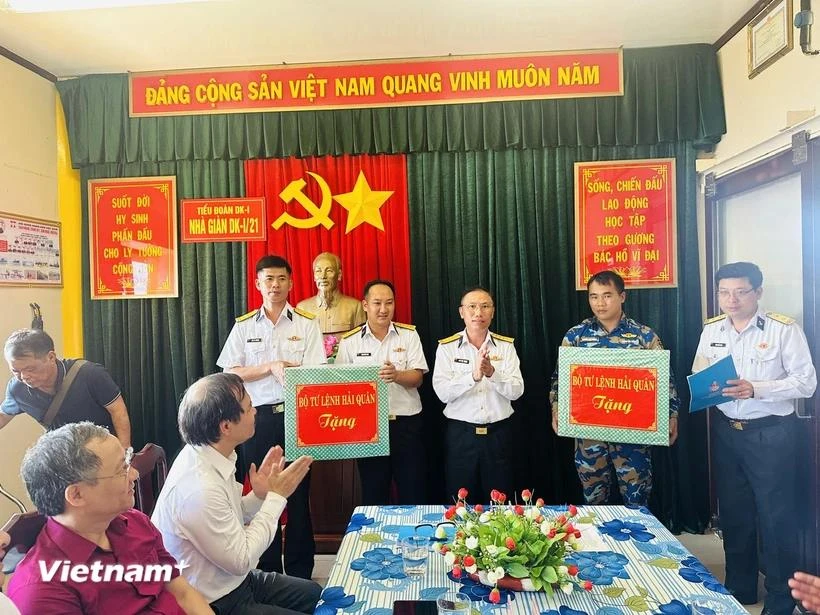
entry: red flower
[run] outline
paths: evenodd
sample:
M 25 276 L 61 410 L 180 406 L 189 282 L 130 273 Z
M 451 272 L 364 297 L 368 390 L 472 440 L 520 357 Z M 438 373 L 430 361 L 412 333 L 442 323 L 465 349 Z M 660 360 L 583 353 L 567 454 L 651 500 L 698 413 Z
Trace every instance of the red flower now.
M 455 516 L 456 512 L 456 508 L 455 506 L 451 506 L 444 514 L 445 518 L 448 520 L 452 519 Z
M 568 512 L 570 517 L 572 517 L 576 516 L 578 511 L 576 506 L 571 504 L 568 507 Z
M 501 494 L 498 490 L 494 489 L 490 492 L 490 497 L 491 501 L 495 502 L 499 500 Z
M 577 575 L 579 570 L 577 566 L 577 565 L 572 564 L 568 566 L 568 574 L 572 576 L 576 576 Z
M 588 580 L 584 582 L 583 586 L 584 590 L 589 591 L 591 591 L 593 586 L 593 583 L 590 581 Z
M 536 506 L 540 508 L 541 507 L 543 507 L 545 503 L 543 499 L 544 498 L 538 498 L 536 501 Z
M 455 533 L 456 538 L 463 539 L 465 536 L 464 532 L 460 530 Z
M 520 505 L 516 505 L 514 508 L 514 513 L 515 511 L 516 515 L 523 516 L 524 514 L 524 508 Z
M 500 592 L 498 588 L 493 588 L 489 595 L 489 601 L 494 604 L 498 604 L 501 600 L 501 596 Z
M 535 522 L 539 524 L 541 524 L 544 520 L 544 519 L 543 515 L 537 515 L 539 516 L 535 518 Z
M 502 504 L 506 501 L 507 497 L 505 493 L 501 492 L 503 493 L 499 493 L 498 500 L 498 502 Z
M 441 546 L 440 551 L 441 554 L 445 554 L 450 551 L 450 549 L 446 544 Z
M 459 500 L 463 500 L 467 498 L 468 494 L 468 490 L 465 488 L 460 488 L 457 495 Z
M 484 512 L 484 508 L 482 504 L 476 504 L 474 507 L 475 512 L 480 513 Z
M 526 489 L 522 491 L 522 500 L 525 502 L 529 502 L 532 496 L 532 492 L 528 489 Z
M 574 534 L 575 530 L 574 525 L 573 527 L 572 523 L 568 523 L 563 530 L 569 534 Z
M 467 567 L 475 565 L 475 559 L 471 554 L 470 556 L 469 554 L 464 556 L 463 561 L 464 566 L 468 566 Z
M 511 537 L 507 537 L 505 541 L 506 546 L 510 551 L 514 551 L 516 547 L 516 545 L 515 540 Z
M 577 529 L 574 533 L 575 538 L 581 538 L 581 532 L 578 530 Z
M 556 518 L 556 522 L 561 525 L 565 524 L 567 520 L 566 516 L 563 513 Z
M 465 506 L 465 504 L 463 500 L 459 500 L 456 504 L 455 507 L 457 509 L 466 507 Z
M 461 566 L 457 565 L 454 565 L 452 571 L 453 577 L 458 578 L 460 578 L 462 574 L 462 570 Z
M 556 532 L 555 528 L 550 528 L 550 529 L 547 535 L 549 539 L 550 538 L 554 538 L 556 534 Z

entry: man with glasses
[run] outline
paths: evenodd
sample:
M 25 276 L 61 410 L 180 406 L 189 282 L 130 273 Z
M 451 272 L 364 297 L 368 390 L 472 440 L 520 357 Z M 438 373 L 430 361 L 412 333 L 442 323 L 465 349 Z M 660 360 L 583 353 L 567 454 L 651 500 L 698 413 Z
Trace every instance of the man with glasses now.
M 652 486 L 652 472 L 650 451 L 647 446 L 635 444 L 608 442 L 590 439 L 575 439 L 575 465 L 587 504 L 606 504 L 610 496 L 612 471 L 614 467 L 620 493 L 625 504 L 644 506 L 648 504 Z M 626 316 L 623 309 L 626 295 L 623 277 L 614 272 L 606 270 L 591 276 L 587 283 L 589 304 L 594 316 L 569 329 L 562 341 L 562 346 L 655 350 L 664 348 L 660 339 L 651 328 Z M 671 446 L 677 438 L 677 417 L 679 401 L 670 369 L 669 396 L 669 441 Z M 557 365 L 552 378 L 550 397 L 552 409 L 552 427 L 557 434 L 558 426 L 558 370 Z
M 313 581 L 255 569 L 256 563 L 275 537 L 279 518 L 290 496 L 306 475 L 312 461 L 310 457 L 301 456 L 286 468 L 281 447 L 271 447 L 258 468 L 253 463 L 250 470 L 251 492 L 242 497 L 242 487 L 234 478 L 236 462 L 235 448 L 254 434 L 256 412 L 240 378 L 234 374 L 216 372 L 193 383 L 185 393 L 179 406 L 178 425 L 185 446 L 175 460 L 157 501 L 152 520 L 161 532 L 168 552 L 189 565 L 183 573 L 221 615 L 313 613 L 322 588 Z
M 23 615 L 79 615 L 83 613 L 114 613 L 125 615 L 148 612 L 168 614 L 214 613 L 206 601 L 178 572 L 182 567 L 164 548 L 161 536 L 144 514 L 133 509 L 135 484 L 138 474 L 130 465 L 131 454 L 105 429 L 87 421 L 66 425 L 45 434 L 27 451 L 21 466 L 21 474 L 27 490 L 38 511 L 48 518 L 35 543 L 20 563 L 10 581 L 8 595 Z M 146 577 L 148 565 L 165 566 L 170 572 L 170 582 Z M 118 578 L 112 571 L 118 566 L 134 572 Z M 138 579 L 133 564 L 142 572 Z M 65 567 L 70 570 L 63 581 Z
M 55 428 L 71 422 L 89 421 L 106 428 L 115 435 L 126 449 L 131 443 L 131 429 L 128 411 L 119 388 L 102 365 L 78 359 L 57 359 L 53 339 L 41 329 L 22 329 L 11 334 L 4 344 L 4 355 L 13 376 L 7 385 L 5 398 L 0 406 L 0 430 L 16 416 L 23 413 L 28 414 L 47 429 Z
M 445 453 L 445 484 L 448 496 L 453 497 L 462 486 L 478 501 L 487 501 L 492 488 L 512 495 L 514 488 L 514 453 L 516 446 L 511 418 L 514 411 L 511 403 L 524 393 L 524 384 L 513 339 L 488 331 L 494 315 L 494 299 L 487 289 L 476 287 L 464 292 L 460 302 L 459 313 L 465 324 L 464 330 L 439 341 L 433 375 L 433 387 L 440 400 L 446 404 L 444 414 L 447 419 Z
M 278 445 L 284 448 L 284 381 L 286 368 L 302 365 L 317 365 L 326 363 L 322 334 L 313 314 L 290 306 L 287 296 L 293 285 L 291 266 L 283 257 L 268 254 L 257 261 L 255 285 L 262 298 L 262 306 L 237 318 L 216 363 L 225 371 L 237 374 L 243 381 L 256 411 L 255 434 L 241 446 L 240 471 L 246 476 L 252 463 L 260 465 L 271 446 Z M 314 562 L 315 545 L 309 507 L 309 473 L 288 500 L 287 540 L 284 546 L 284 568 L 288 575 L 311 579 Z M 263 554 L 259 566 L 262 570 L 282 572 L 282 540 L 280 530 L 270 549 Z
M 719 405 L 712 431 L 712 465 L 715 475 L 726 564 L 726 587 L 743 604 L 757 603 L 758 571 L 758 530 L 760 534 L 767 589 L 764 612 L 768 615 L 789 615 L 795 606 L 787 582 L 795 570 L 797 554 L 796 533 L 787 529 L 796 508 L 796 441 L 795 399 L 811 397 L 816 387 L 816 375 L 805 336 L 800 326 L 792 318 L 760 308 L 763 277 L 758 266 L 747 261 L 722 265 L 714 276 L 721 315 L 707 320 L 701 335 L 693 366 L 694 373 L 730 355 L 738 375 L 721 393 L 733 400 Z

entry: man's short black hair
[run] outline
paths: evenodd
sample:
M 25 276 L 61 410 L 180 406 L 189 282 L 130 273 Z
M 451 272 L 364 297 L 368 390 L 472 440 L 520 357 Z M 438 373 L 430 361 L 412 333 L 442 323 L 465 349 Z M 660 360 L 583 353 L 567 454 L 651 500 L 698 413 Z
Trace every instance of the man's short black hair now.
M 610 270 L 603 270 L 591 276 L 587 283 L 587 291 L 593 282 L 603 285 L 614 285 L 619 295 L 625 291 L 625 284 L 623 278 L 615 272 Z
M 715 274 L 715 286 L 717 287 L 720 281 L 724 279 L 739 278 L 747 278 L 754 289 L 761 288 L 763 281 L 763 276 L 761 270 L 756 264 L 749 262 L 735 262 L 722 265 Z
M 460 300 L 460 304 L 462 303 L 466 295 L 472 292 L 483 292 L 489 295 L 494 304 L 494 299 L 493 295 L 487 288 L 480 286 L 472 286 L 474 287 L 469 287 L 465 289 L 461 296 Z
M 292 269 L 287 260 L 280 256 L 276 255 L 267 255 L 260 258 L 257 262 L 255 268 L 256 275 L 257 274 L 264 269 L 269 268 L 283 268 L 287 271 L 288 275 L 292 275 Z
M 241 401 L 246 394 L 242 379 L 235 374 L 222 372 L 206 376 L 195 382 L 185 391 L 179 407 L 178 420 L 179 431 L 186 444 L 202 446 L 217 443 L 221 436 L 220 424 L 225 420 L 235 423 L 239 421 L 243 411 Z
M 394 286 L 391 281 L 380 279 L 375 279 L 366 283 L 363 290 L 363 298 L 366 299 L 369 291 L 373 286 L 382 285 L 387 286 L 391 291 L 395 298 L 395 290 Z

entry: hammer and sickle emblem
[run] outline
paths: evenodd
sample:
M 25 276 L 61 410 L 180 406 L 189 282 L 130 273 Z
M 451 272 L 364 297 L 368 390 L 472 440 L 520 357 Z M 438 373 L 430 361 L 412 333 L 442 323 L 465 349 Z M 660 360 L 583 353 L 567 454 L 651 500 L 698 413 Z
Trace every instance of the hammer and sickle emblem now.
M 282 213 L 273 223 L 272 227 L 276 230 L 287 224 L 296 228 L 305 229 L 316 227 L 320 224 L 329 229 L 335 224 L 329 217 L 332 201 L 331 191 L 325 180 L 319 175 L 312 172 L 307 172 L 319 185 L 322 195 L 321 205 L 318 205 L 303 192 L 306 185 L 305 179 L 300 178 L 292 181 L 280 192 L 279 196 L 286 203 L 296 200 L 311 216 L 307 218 L 298 218 L 291 215 L 287 212 Z

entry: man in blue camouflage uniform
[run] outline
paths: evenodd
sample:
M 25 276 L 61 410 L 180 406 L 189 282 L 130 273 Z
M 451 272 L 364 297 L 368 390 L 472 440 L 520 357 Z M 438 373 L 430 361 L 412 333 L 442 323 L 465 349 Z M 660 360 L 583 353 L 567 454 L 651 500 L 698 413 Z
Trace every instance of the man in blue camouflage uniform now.
M 647 446 L 627 443 L 613 443 L 587 439 L 576 439 L 575 464 L 582 485 L 586 504 L 604 504 L 608 501 L 611 487 L 611 470 L 614 466 L 621 495 L 626 504 L 647 506 L 652 486 L 652 474 L 650 454 Z M 589 304 L 594 315 L 568 330 L 562 342 L 563 346 L 607 348 L 663 349 L 661 340 L 651 328 L 625 316 L 623 306 L 626 297 L 623 278 L 613 271 L 602 271 L 591 277 L 587 283 Z M 669 399 L 669 426 L 670 446 L 677 439 L 677 416 L 679 401 L 670 370 Z M 558 371 L 557 366 L 552 378 L 550 396 L 553 429 L 557 432 L 558 406 Z

